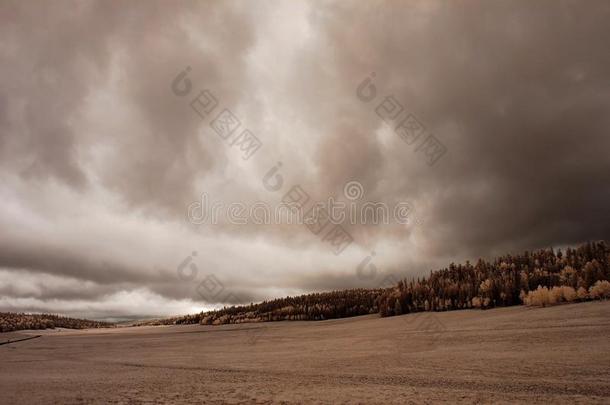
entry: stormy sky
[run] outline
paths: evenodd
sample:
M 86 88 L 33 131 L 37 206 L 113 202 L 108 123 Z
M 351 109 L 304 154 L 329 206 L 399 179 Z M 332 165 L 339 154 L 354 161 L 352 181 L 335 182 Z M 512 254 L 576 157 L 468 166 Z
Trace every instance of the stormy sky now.
M 74 2 L 0 2 L 0 310 L 53 312 L 96 318 L 163 316 L 314 291 L 383 285 L 394 277 L 411 277 L 456 262 L 529 249 L 565 246 L 610 235 L 610 51 L 609 1 L 424 1 L 370 1 Z M 210 202 L 277 205 L 297 187 L 308 194 L 308 204 L 330 198 L 359 206 L 368 202 L 410 206 L 407 223 L 343 223 L 341 229 L 352 240 L 339 251 L 325 234 L 334 224 L 317 234 L 305 224 L 193 221 L 190 210 L 205 194 Z M 346 184 L 354 185 L 357 196 L 347 193 Z

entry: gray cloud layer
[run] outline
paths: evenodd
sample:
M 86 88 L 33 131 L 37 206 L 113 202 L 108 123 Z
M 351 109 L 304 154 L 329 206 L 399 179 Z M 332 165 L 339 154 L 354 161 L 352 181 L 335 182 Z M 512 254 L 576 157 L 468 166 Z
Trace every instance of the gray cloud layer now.
M 56 311 L 85 316 L 163 315 L 316 290 L 379 285 L 384 275 L 413 276 L 453 261 L 609 237 L 609 202 L 610 54 L 607 50 L 609 3 L 601 1 L 481 2 L 258 2 L 255 8 L 250 2 L 79 2 L 2 2 L 0 14 L 0 310 Z M 205 192 L 217 201 L 277 204 L 291 185 L 299 184 L 316 200 L 342 196 L 344 184 L 355 179 L 364 186 L 366 201 L 411 202 L 422 225 L 346 225 L 355 241 L 338 257 L 303 225 L 192 225 L 185 220 L 187 206 Z M 229 108 L 264 144 L 247 162 L 188 106 L 191 99 L 206 88 L 218 98 L 220 108 Z M 391 94 L 449 149 L 433 167 L 375 114 L 375 106 Z M 261 179 L 279 160 L 285 184 L 279 192 L 266 191 Z M 193 89 L 187 98 L 174 95 L 171 81 L 189 65 Z M 356 97 L 356 87 L 373 72 L 377 98 L 367 104 Z M 176 267 L 194 250 L 197 278 L 187 282 L 176 275 Z M 217 297 L 202 296 L 196 286 L 212 273 L 225 289 Z M 365 279 L 356 276 L 356 266 L 374 250 L 378 276 Z

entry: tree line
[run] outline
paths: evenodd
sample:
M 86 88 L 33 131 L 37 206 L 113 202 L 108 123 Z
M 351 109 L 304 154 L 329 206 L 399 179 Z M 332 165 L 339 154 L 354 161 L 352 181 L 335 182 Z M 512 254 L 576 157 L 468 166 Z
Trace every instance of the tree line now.
M 610 297 L 610 250 L 605 241 L 586 243 L 576 248 L 568 248 L 564 251 L 551 248 L 515 255 L 505 255 L 490 261 L 479 259 L 476 263 L 452 264 L 445 268 L 430 272 L 429 276 L 400 280 L 395 287 L 384 289 L 354 289 L 302 295 L 271 300 L 256 304 L 227 307 L 217 310 L 163 320 L 157 320 L 154 324 L 187 324 L 196 323 L 212 325 L 235 323 L 292 320 L 321 320 L 377 313 L 384 317 L 422 311 L 443 311 L 473 308 L 483 309 L 515 305 L 552 305 L 556 303 Z
M 8 313 L 0 313 L 0 332 L 6 332 L 30 329 L 52 329 L 57 327 L 75 329 L 110 327 L 114 325 L 112 323 L 72 318 L 50 314 L 36 314 L 14 313 L 6 312 Z
M 355 289 L 307 294 L 270 300 L 248 305 L 225 307 L 221 309 L 189 315 L 156 320 L 139 322 L 134 325 L 189 324 L 197 323 L 209 325 L 292 320 L 322 320 L 378 313 L 383 317 L 423 311 L 443 311 L 474 308 L 482 309 L 523 304 L 544 306 L 558 303 L 610 298 L 610 249 L 605 241 L 586 243 L 576 248 L 558 249 L 546 249 L 514 255 L 505 255 L 490 261 L 479 259 L 476 263 L 452 264 L 445 268 L 430 272 L 429 276 L 400 280 L 396 286 L 385 289 Z M 0 331 L 62 327 L 75 329 L 113 326 L 108 323 L 44 314 L 33 315 L 9 313 L 0 313 Z
M 464 264 L 451 264 L 446 268 L 431 272 L 428 277 L 400 281 L 397 286 L 384 292 L 379 298 L 378 305 L 381 316 L 389 316 L 422 311 L 441 311 L 471 308 L 489 308 L 524 304 L 533 305 L 551 305 L 555 303 L 610 297 L 610 251 L 605 241 L 586 243 L 576 248 L 568 248 L 564 251 L 550 248 L 516 255 L 506 255 L 491 261 L 480 259 L 473 265 L 468 261 Z
M 377 301 L 384 289 L 349 289 L 338 291 L 315 293 L 292 297 L 287 297 L 244 306 L 233 306 L 211 311 L 172 319 L 169 323 L 182 324 L 197 323 L 211 325 L 234 323 L 259 322 L 293 320 L 319 320 L 350 317 L 361 315 L 378 313 Z

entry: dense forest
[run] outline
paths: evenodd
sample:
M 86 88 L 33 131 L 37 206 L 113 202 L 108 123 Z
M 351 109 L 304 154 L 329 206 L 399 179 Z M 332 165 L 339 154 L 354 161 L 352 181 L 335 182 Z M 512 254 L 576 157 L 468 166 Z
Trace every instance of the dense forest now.
M 524 304 L 542 306 L 568 302 L 610 298 L 610 249 L 604 241 L 586 243 L 576 248 L 568 248 L 564 251 L 551 249 L 545 249 L 513 256 L 507 255 L 491 261 L 479 260 L 473 265 L 468 261 L 464 264 L 451 264 L 446 268 L 430 272 L 429 276 L 402 280 L 395 287 L 384 289 L 355 289 L 309 294 L 272 300 L 250 305 L 226 307 L 218 310 L 164 319 L 138 322 L 133 325 L 188 324 L 198 323 L 210 325 L 291 320 L 321 320 L 377 313 L 384 317 L 422 311 L 442 311 L 473 308 L 489 308 Z M 54 315 L 35 315 L 0 313 L 0 331 L 61 327 L 76 328 L 109 327 L 107 323 L 61 317 Z
M 319 320 L 348 317 L 369 314 L 378 313 L 377 300 L 385 290 L 382 289 L 352 289 L 346 290 L 310 294 L 293 297 L 282 298 L 244 306 L 234 306 L 187 316 L 139 323 L 142 324 L 190 324 L 194 323 L 209 324 L 219 324 L 274 321 L 291 320 Z
M 429 276 L 408 281 L 403 279 L 396 287 L 385 292 L 380 296 L 378 304 L 381 316 L 388 316 L 421 311 L 439 311 L 469 308 L 488 308 L 523 304 L 534 305 L 551 305 L 556 303 L 599 298 L 606 298 L 610 296 L 610 250 L 604 241 L 586 243 L 575 249 L 569 247 L 565 251 L 550 249 L 528 252 L 515 256 L 507 255 L 488 262 L 480 259 L 473 265 L 469 262 L 457 265 L 453 263 L 447 268 L 431 272 Z
M 110 323 L 79 319 L 65 317 L 57 315 L 45 314 L 4 313 L 0 313 L 0 332 L 6 332 L 30 329 L 42 329 L 59 327 L 63 328 L 78 329 L 90 328 L 111 327 Z
M 294 297 L 288 297 L 245 306 L 234 306 L 208 312 L 157 321 L 153 324 L 186 324 L 191 323 L 214 324 L 290 320 L 320 320 L 376 313 L 387 316 L 423 311 L 441 311 L 471 308 L 487 308 L 525 304 L 530 305 L 552 305 L 557 303 L 610 297 L 610 250 L 604 241 L 586 243 L 576 248 L 569 248 L 564 251 L 548 249 L 500 257 L 490 262 L 480 259 L 473 265 L 468 261 L 464 264 L 451 264 L 446 268 L 430 272 L 430 276 L 407 280 L 401 280 L 396 287 L 385 289 L 358 289 L 310 294 Z

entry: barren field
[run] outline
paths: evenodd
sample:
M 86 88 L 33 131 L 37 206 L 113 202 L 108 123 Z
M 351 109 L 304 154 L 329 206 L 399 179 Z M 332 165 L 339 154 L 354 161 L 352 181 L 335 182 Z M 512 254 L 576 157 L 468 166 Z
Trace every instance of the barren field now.
M 0 346 L 0 403 L 8 403 L 368 403 L 428 403 L 447 402 L 610 403 L 610 302 L 592 302 L 539 309 L 516 307 L 482 311 L 462 311 L 383 318 L 368 316 L 341 320 L 212 326 L 143 327 L 77 331 L 43 331 L 42 337 Z M 29 335 L 25 333 L 0 334 L 0 342 Z

